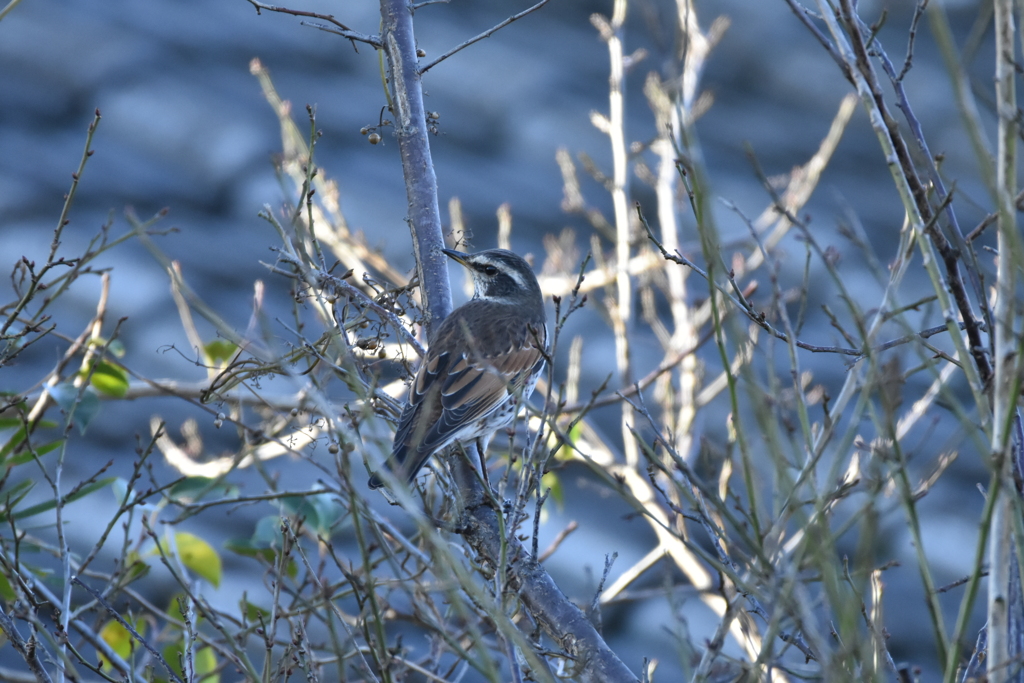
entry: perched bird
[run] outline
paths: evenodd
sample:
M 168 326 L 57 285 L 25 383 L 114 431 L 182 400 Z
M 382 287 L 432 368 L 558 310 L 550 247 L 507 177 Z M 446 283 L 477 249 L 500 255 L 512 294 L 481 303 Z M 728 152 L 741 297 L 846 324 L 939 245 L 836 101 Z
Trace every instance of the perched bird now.
M 483 454 L 493 434 L 513 421 L 520 403 L 531 395 L 544 365 L 547 336 L 545 311 L 538 281 L 526 261 L 508 250 L 494 249 L 471 254 L 445 249 L 443 253 L 467 268 L 473 277 L 474 295 L 470 301 L 454 310 L 438 327 L 429 340 L 428 352 L 410 388 L 408 400 L 400 417 L 390 459 L 386 466 L 395 476 L 411 483 L 430 456 L 457 442 L 468 443 L 478 439 Z M 378 473 L 372 476 L 368 485 L 375 490 L 385 483 Z

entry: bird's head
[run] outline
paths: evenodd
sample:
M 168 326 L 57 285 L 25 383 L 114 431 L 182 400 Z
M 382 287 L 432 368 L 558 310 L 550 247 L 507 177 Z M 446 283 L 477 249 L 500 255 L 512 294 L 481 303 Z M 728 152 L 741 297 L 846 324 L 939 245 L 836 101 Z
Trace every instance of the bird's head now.
M 522 302 L 541 302 L 541 292 L 535 275 L 527 262 L 521 257 L 510 251 L 502 249 L 492 249 L 471 254 L 445 249 L 444 253 L 468 269 L 473 278 L 474 288 L 474 299 L 484 299 L 511 303 Z

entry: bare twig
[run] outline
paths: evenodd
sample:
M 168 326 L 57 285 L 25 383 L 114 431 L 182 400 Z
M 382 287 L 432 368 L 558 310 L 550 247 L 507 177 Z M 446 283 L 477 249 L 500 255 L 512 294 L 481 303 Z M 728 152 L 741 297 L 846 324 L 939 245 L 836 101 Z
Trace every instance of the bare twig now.
M 538 3 L 519 13 L 509 17 L 493 27 L 453 48 L 419 69 L 419 74 L 422 75 L 441 62 L 471 45 L 492 35 L 501 29 L 519 19 L 539 9 L 551 0 L 541 0 Z M 414 9 L 429 3 L 421 3 L 416 5 L 412 8 Z
M 17 628 L 10 616 L 5 613 L 2 606 L 0 606 L 0 629 L 7 637 L 18 652 L 23 658 L 38 681 L 45 683 L 52 683 L 52 679 L 43 667 L 38 654 L 37 643 L 34 638 L 26 641 Z
M 144 638 L 137 632 L 133 625 L 124 619 L 117 610 L 112 607 L 98 592 L 83 582 L 77 576 L 72 578 L 71 582 L 80 586 L 90 593 L 123 628 L 138 642 L 149 651 L 151 655 L 157 659 L 167 672 L 169 676 L 179 683 L 185 683 L 182 679 L 157 650 Z
M 265 4 L 256 0 L 248 0 L 254 7 L 259 15 L 263 10 L 303 17 L 308 17 L 322 20 L 334 25 L 335 29 L 309 22 L 302 22 L 308 25 L 339 35 L 355 42 L 361 42 L 379 49 L 383 46 L 380 36 L 360 33 L 351 29 L 337 20 L 331 15 L 312 12 Z

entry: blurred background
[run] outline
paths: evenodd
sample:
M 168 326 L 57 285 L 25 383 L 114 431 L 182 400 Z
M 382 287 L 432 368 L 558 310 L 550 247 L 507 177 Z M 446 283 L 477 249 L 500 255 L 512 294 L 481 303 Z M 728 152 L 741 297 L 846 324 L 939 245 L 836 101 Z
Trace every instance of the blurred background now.
M 375 51 L 302 24 L 296 17 L 256 11 L 246 0 L 107 0 L 101 3 L 26 0 L 0 23 L 0 269 L 0 299 L 10 300 L 9 270 L 18 258 L 44 259 L 95 108 L 103 114 L 61 248 L 74 255 L 110 220 L 112 236 L 129 230 L 122 213 L 130 206 L 143 220 L 167 207 L 158 246 L 180 263 L 185 279 L 227 321 L 242 331 L 250 320 L 254 280 L 266 282 L 266 309 L 273 317 L 289 310 L 289 285 L 259 263 L 273 261 L 277 235 L 256 213 L 284 198 L 270 159 L 282 149 L 279 125 L 248 65 L 258 57 L 306 131 L 305 104 L 316 106 L 319 167 L 339 184 L 342 210 L 350 225 L 402 271 L 413 268 L 398 147 L 388 127 L 380 144 L 370 145 L 359 129 L 378 124 L 385 101 Z M 571 227 L 584 254 L 592 230 L 582 217 L 564 213 L 557 150 L 588 154 L 605 173 L 612 172 L 608 140 L 590 124 L 590 111 L 608 111 L 608 55 L 588 17 L 611 12 L 611 2 L 555 1 L 435 67 L 424 78 L 427 109 L 439 113 L 438 134 L 431 139 L 441 204 L 459 197 L 474 248 L 496 247 L 496 209 L 508 202 L 513 216 L 512 248 L 544 264 L 543 237 Z M 714 102 L 697 126 L 713 192 L 756 217 L 770 202 L 747 157 L 750 150 L 769 177 L 787 173 L 813 155 L 850 87 L 834 64 L 783 1 L 717 0 L 696 3 L 702 26 L 726 16 L 731 24 L 709 57 L 702 85 Z M 884 265 L 897 242 L 904 215 L 874 135 L 858 109 L 806 212 L 821 244 L 837 246 L 844 259 L 840 270 L 867 305 L 880 299 L 876 283 L 862 272 L 863 259 L 838 236 L 837 225 L 857 216 Z M 178 319 L 164 271 L 143 247 L 131 241 L 104 259 L 114 269 L 109 321 L 127 315 L 121 334 L 128 365 L 143 376 L 190 381 L 202 379 Z M 605 554 L 617 552 L 622 570 L 648 550 L 651 531 L 584 482 L 569 486 L 564 510 L 551 514 L 549 538 L 574 518 L 582 527 L 548 563 L 566 594 L 588 603 L 593 589 L 584 565 L 599 576 Z M 952 100 L 948 76 L 924 21 L 905 86 L 934 152 L 944 154 L 943 169 L 962 197 L 960 218 L 967 231 L 984 216 L 990 203 Z M 940 585 L 967 574 L 982 499 L 974 487 L 988 475 L 973 452 L 964 452 L 921 510 L 928 554 Z M 931 669 L 933 641 L 921 621 L 925 604 L 901 513 L 882 523 L 889 545 L 879 553 L 904 564 L 887 572 L 887 624 L 893 656 Z M 159 414 L 175 432 L 190 410 L 175 399 L 145 399 L 101 413 L 77 445 L 66 476 L 69 482 L 113 458 L 122 477 L 130 466 L 137 433 L 147 435 L 150 416 Z M 627 53 L 643 47 L 648 56 L 632 69 L 627 86 L 628 141 L 653 139 L 655 122 L 641 89 L 648 71 L 662 71 L 673 55 L 675 4 L 666 0 L 632 2 L 624 40 Z M 418 10 L 415 30 L 427 61 L 531 4 L 453 1 Z M 661 659 L 664 681 L 674 672 L 672 635 L 659 627 L 668 605 L 648 601 L 612 610 L 604 622 L 613 647 L 636 672 L 643 657 Z M 945 1 L 958 44 L 975 47 L 969 66 L 983 104 L 991 82 L 991 30 L 977 30 L 978 3 Z M 587 334 L 580 395 L 587 396 L 614 365 L 612 336 L 594 314 L 571 323 L 569 334 Z M 913 3 L 861 1 L 861 14 L 869 25 L 886 14 L 880 37 L 895 62 L 903 59 Z M 61 347 L 41 344 L 0 370 L 0 391 L 25 391 L 57 360 Z M 377 3 L 296 0 L 290 7 L 329 14 L 363 34 L 378 32 Z M 58 310 L 66 334 L 76 334 L 94 311 L 100 282 L 86 278 Z M 249 535 L 259 511 L 242 509 L 198 531 L 213 540 Z M 251 564 L 225 556 L 228 579 L 213 600 L 232 605 L 253 581 Z M 825 386 L 839 387 L 846 367 L 831 357 L 808 357 L 805 366 Z M 716 201 L 714 208 L 725 244 L 748 235 L 742 221 Z M 654 338 L 637 337 L 634 348 L 639 375 L 657 364 L 661 352 Z M 799 284 L 804 247 L 784 243 L 784 278 Z M 599 183 L 587 178 L 582 188 L 588 202 L 611 216 L 610 201 Z M 824 319 L 808 324 L 805 337 L 814 344 L 839 341 Z M 202 426 L 211 453 L 232 449 L 232 436 Z M 725 421 L 705 412 L 698 426 L 705 438 L 719 438 Z M 684 252 L 699 253 L 689 211 L 682 210 Z M 634 177 L 632 195 L 654 213 L 654 192 Z M 90 539 L 89 519 L 105 520 L 104 511 L 85 509 L 74 523 Z M 696 643 L 715 629 L 710 617 L 689 624 Z M 961 595 L 953 591 L 944 604 L 951 619 Z M 983 123 L 994 131 L 992 112 L 981 111 Z M 699 299 L 702 285 L 691 277 L 691 290 Z M 609 408 L 609 424 L 618 425 L 617 409 Z

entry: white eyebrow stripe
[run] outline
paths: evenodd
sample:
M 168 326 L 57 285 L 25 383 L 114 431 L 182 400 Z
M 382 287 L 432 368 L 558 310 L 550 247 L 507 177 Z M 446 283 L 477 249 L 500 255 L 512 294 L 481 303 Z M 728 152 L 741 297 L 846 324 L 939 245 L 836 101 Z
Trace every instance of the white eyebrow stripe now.
M 516 269 L 501 261 L 494 260 L 490 258 L 479 258 L 478 262 L 496 267 L 501 271 L 507 274 L 518 284 L 520 288 L 527 289 L 527 284 L 522 274 Z
M 512 277 L 521 288 L 525 289 L 527 288 L 526 283 L 520 272 L 516 269 L 508 267 L 501 268 Z

